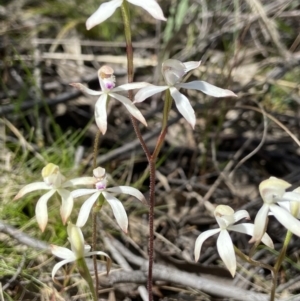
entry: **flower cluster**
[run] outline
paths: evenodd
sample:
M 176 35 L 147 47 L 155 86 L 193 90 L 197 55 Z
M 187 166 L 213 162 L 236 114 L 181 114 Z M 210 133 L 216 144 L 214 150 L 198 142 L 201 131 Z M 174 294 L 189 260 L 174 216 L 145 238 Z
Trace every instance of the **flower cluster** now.
M 233 225 L 242 218 L 250 219 L 248 212 L 244 210 L 235 212 L 230 206 L 220 205 L 216 207 L 214 214 L 220 228 L 206 231 L 200 234 L 196 240 L 194 252 L 195 260 L 198 261 L 203 243 L 207 238 L 217 233 L 220 233 L 217 242 L 217 248 L 220 256 L 233 277 L 236 271 L 236 260 L 234 247 L 227 231 L 234 231 L 246 234 L 252 236 L 250 243 L 258 243 L 261 241 L 270 248 L 274 248 L 272 240 L 266 232 L 267 222 L 268 215 L 274 216 L 283 226 L 294 234 L 300 237 L 300 221 L 296 218 L 300 218 L 300 187 L 290 192 L 285 191 L 292 185 L 287 182 L 271 176 L 270 178 L 261 182 L 259 186 L 259 191 L 264 204 L 260 209 L 257 214 L 253 224 L 245 223 Z
M 22 188 L 14 199 L 16 200 L 31 192 L 38 190 L 47 190 L 38 200 L 35 208 L 37 223 L 43 232 L 48 224 L 48 215 L 47 204 L 50 198 L 57 193 L 61 200 L 60 215 L 64 225 L 68 222 L 67 231 L 71 249 L 52 245 L 51 250 L 54 255 L 62 259 L 52 270 L 52 279 L 63 265 L 74 262 L 81 274 L 88 282 L 93 292 L 93 282 L 85 262 L 84 257 L 95 255 L 103 255 L 108 258 L 108 271 L 110 264 L 110 258 L 106 253 L 99 251 L 90 252 L 90 247 L 84 244 L 84 239 L 81 229 L 86 223 L 93 207 L 102 206 L 105 201 L 109 204 L 116 220 L 121 229 L 126 233 L 128 229 L 128 218 L 125 210 L 121 202 L 115 195 L 122 194 L 133 196 L 145 204 L 145 198 L 139 190 L 128 186 L 109 187 L 105 169 L 100 167 L 93 169 L 93 177 L 83 177 L 67 180 L 62 174 L 58 166 L 50 162 L 42 170 L 43 182 L 37 182 L 29 184 Z M 206 82 L 198 80 L 183 84 L 183 77 L 190 71 L 199 67 L 200 61 L 183 62 L 173 59 L 168 59 L 162 65 L 162 72 L 166 85 L 156 86 L 145 82 L 127 83 L 117 87 L 113 69 L 109 66 L 105 65 L 98 70 L 98 75 L 101 91 L 92 90 L 80 83 L 71 83 L 72 86 L 87 94 L 98 97 L 95 106 L 95 121 L 100 131 L 104 135 L 107 131 L 107 103 L 111 97 L 122 103 L 130 114 L 144 125 L 148 126 L 146 120 L 136 105 L 155 94 L 168 90 L 179 112 L 194 129 L 196 122 L 195 113 L 187 97 L 178 91 L 182 88 L 197 90 L 214 97 L 237 97 L 232 91 L 220 88 Z M 288 211 L 274 204 L 283 196 L 286 185 L 283 180 L 276 192 L 276 195 L 272 194 L 266 184 L 261 185 L 261 193 L 265 203 L 259 213 L 254 225 L 248 224 L 233 224 L 243 218 L 250 218 L 245 210 L 235 212 L 229 206 L 218 206 L 215 211 L 215 216 L 220 228 L 202 233 L 196 240 L 195 257 L 198 261 L 204 240 L 214 234 L 219 233 L 217 244 L 219 254 L 233 276 L 236 270 L 236 263 L 234 249 L 228 231 L 235 231 L 252 235 L 252 240 L 260 240 L 268 246 L 273 248 L 273 243 L 268 235 L 261 230 L 265 228 L 267 214 L 269 210 L 285 225 L 289 225 L 292 232 L 300 236 L 300 232 L 296 228 L 299 222 L 294 218 L 292 222 L 287 220 Z M 112 0 L 103 4 L 86 20 L 86 26 L 88 30 L 106 20 L 121 6 L 125 15 L 127 9 L 127 2 L 142 8 L 155 18 L 163 21 L 167 20 L 156 0 Z M 69 219 L 71 215 L 75 199 L 84 196 L 89 196 L 82 205 L 78 215 L 76 225 L 72 224 Z M 139 89 L 133 101 L 121 94 L 134 89 Z M 295 194 L 285 195 L 285 200 L 296 198 Z M 80 185 L 88 186 L 88 188 L 74 189 Z M 97 300 L 95 291 L 92 299 Z
M 56 246 L 50 247 L 54 255 L 64 260 L 54 266 L 52 273 L 53 278 L 57 271 L 63 265 L 73 261 L 77 261 L 91 255 L 96 254 L 103 255 L 107 257 L 109 256 L 102 252 L 89 252 L 90 248 L 85 246 L 83 236 L 80 228 L 84 226 L 89 216 L 91 210 L 94 204 L 102 194 L 111 207 L 114 215 L 121 229 L 126 233 L 128 226 L 128 218 L 125 210 L 120 200 L 118 200 L 114 195 L 124 193 L 135 197 L 142 202 L 146 202 L 145 198 L 139 190 L 128 186 L 107 187 L 106 169 L 99 167 L 93 170 L 93 177 L 83 177 L 67 180 L 61 173 L 58 166 L 52 163 L 48 163 L 42 170 L 43 182 L 37 182 L 29 184 L 23 187 L 13 199 L 16 200 L 31 192 L 38 190 L 49 190 L 45 194 L 40 197 L 36 205 L 36 218 L 41 230 L 44 231 L 48 221 L 47 201 L 56 193 L 60 196 L 62 203 L 60 211 L 63 224 L 66 224 L 72 212 L 74 202 L 74 198 L 87 195 L 92 194 L 83 204 L 79 213 L 76 225 L 69 223 L 68 228 L 68 235 L 72 251 L 68 249 Z M 96 188 L 84 189 L 79 189 L 70 191 L 65 188 L 71 189 L 79 185 L 92 185 Z

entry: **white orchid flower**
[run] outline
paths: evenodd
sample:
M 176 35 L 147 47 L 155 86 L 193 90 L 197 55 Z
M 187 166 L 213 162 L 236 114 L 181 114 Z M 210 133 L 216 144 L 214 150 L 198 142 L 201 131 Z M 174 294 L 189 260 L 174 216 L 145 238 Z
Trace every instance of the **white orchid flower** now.
M 208 95 L 215 97 L 236 97 L 237 95 L 231 91 L 217 87 L 208 83 L 204 81 L 194 81 L 187 83 L 181 83 L 183 76 L 188 72 L 199 67 L 201 62 L 192 61 L 183 63 L 178 60 L 172 59 L 167 59 L 162 65 L 162 73 L 164 78 L 167 85 L 165 86 L 160 86 L 150 85 L 139 90 L 135 96 L 134 103 L 138 103 L 143 101 L 148 98 L 158 93 L 169 89 L 171 95 L 175 102 L 175 104 L 178 110 L 191 126 L 194 128 L 196 121 L 195 113 L 187 97 L 178 91 L 181 88 L 198 90 Z
M 114 71 L 111 67 L 104 65 L 98 71 L 98 76 L 100 84 L 102 91 L 98 91 L 92 90 L 86 87 L 80 83 L 71 83 L 70 85 L 90 95 L 96 96 L 100 96 L 97 101 L 95 105 L 95 120 L 99 128 L 103 135 L 107 132 L 107 111 L 106 107 L 108 98 L 110 96 L 118 100 L 125 106 L 129 113 L 146 126 L 147 126 L 146 120 L 141 113 L 133 103 L 127 97 L 120 95 L 114 92 L 119 92 L 142 88 L 150 84 L 144 82 L 136 83 L 131 83 L 125 84 L 115 88 L 115 82 Z
M 300 187 L 297 188 L 290 192 L 285 192 L 280 202 L 277 204 L 284 208 L 288 211 L 295 217 L 298 219 L 300 219 Z
M 102 194 L 111 207 L 114 215 L 118 224 L 123 231 L 127 234 L 128 222 L 128 218 L 125 210 L 120 200 L 119 200 L 113 195 L 123 193 L 131 195 L 135 197 L 142 202 L 146 204 L 146 199 L 140 191 L 134 188 L 127 186 L 121 186 L 106 188 L 107 184 L 106 173 L 104 168 L 99 167 L 95 169 L 94 168 L 93 173 L 94 177 L 89 177 L 85 178 L 85 185 L 95 185 L 95 189 L 79 189 L 72 192 L 72 196 L 75 198 L 83 196 L 92 194 L 83 204 L 79 212 L 78 218 L 76 224 L 79 227 L 83 227 L 87 221 L 91 210 L 94 204 Z
M 254 226 L 253 224 L 245 223 L 234 225 L 232 225 L 243 218 L 250 219 L 248 212 L 245 210 L 240 210 L 236 212 L 230 207 L 226 205 L 220 205 L 216 207 L 214 213 L 215 217 L 220 228 L 206 231 L 200 234 L 197 239 L 195 243 L 195 247 L 194 254 L 196 263 L 199 259 L 201 250 L 203 244 L 206 239 L 215 234 L 220 233 L 217 242 L 217 246 L 218 252 L 222 260 L 227 268 L 230 272 L 233 277 L 234 277 L 236 270 L 236 258 L 233 244 L 228 231 L 233 231 L 246 234 L 251 235 L 253 234 Z M 266 232 L 262 238 L 262 242 L 271 248 L 274 248 L 273 242 Z
M 51 250 L 52 254 L 62 259 L 64 259 L 58 263 L 53 267 L 52 274 L 52 278 L 53 280 L 58 270 L 64 265 L 72 262 L 76 262 L 79 264 L 78 260 L 94 255 L 102 255 L 108 258 L 107 267 L 108 271 L 111 264 L 110 257 L 104 252 L 100 251 L 96 251 L 90 252 L 91 247 L 84 244 L 84 238 L 80 228 L 70 223 L 69 222 L 67 229 L 68 235 L 68 239 L 71 245 L 71 251 L 70 249 L 54 245 L 51 245 Z
M 295 235 L 300 236 L 300 222 L 294 217 L 285 209 L 277 205 L 278 202 L 286 201 L 288 197 L 287 196 L 292 194 L 286 193 L 286 189 L 292 185 L 287 182 L 283 180 L 274 177 L 270 177 L 270 178 L 261 182 L 259 186 L 259 190 L 264 203 L 258 212 L 255 219 L 254 224 L 254 231 L 253 236 L 250 241 L 250 243 L 254 242 L 259 241 L 266 227 L 267 218 L 269 210 L 281 224 Z
M 73 197 L 71 196 L 71 192 L 66 189 L 68 187 L 80 184 L 80 180 L 71 181 L 73 180 L 66 181 L 65 177 L 60 173 L 58 166 L 52 163 L 48 163 L 42 170 L 42 175 L 44 182 L 37 182 L 29 184 L 23 187 L 14 198 L 14 201 L 22 197 L 26 194 L 38 190 L 49 190 L 45 194 L 40 197 L 36 205 L 35 211 L 38 224 L 42 232 L 43 232 L 47 224 L 48 220 L 47 203 L 50 198 L 57 192 L 60 196 L 62 200 L 62 204 L 60 210 L 60 212 L 63 224 L 65 224 L 71 213 L 73 206 Z
M 123 1 L 124 0 L 112 0 L 112 1 L 101 4 L 97 11 L 92 14 L 88 19 L 86 22 L 86 26 L 87 30 L 89 30 L 95 26 L 101 23 L 107 19 L 114 13 L 116 9 L 122 5 Z M 156 19 L 164 21 L 166 21 L 166 19 L 163 14 L 162 10 L 158 4 L 155 0 L 148 0 L 144 1 L 138 0 L 128 0 L 126 1 L 134 5 L 139 6 L 146 10 L 150 15 Z

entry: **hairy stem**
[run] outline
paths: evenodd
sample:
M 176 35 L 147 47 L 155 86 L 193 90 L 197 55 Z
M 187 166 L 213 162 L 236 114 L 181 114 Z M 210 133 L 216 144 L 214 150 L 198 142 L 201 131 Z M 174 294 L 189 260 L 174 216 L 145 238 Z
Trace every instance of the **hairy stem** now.
M 148 248 L 149 252 L 149 259 L 148 282 L 148 300 L 151 301 L 153 300 L 152 287 L 152 277 L 153 255 L 153 241 L 154 237 L 153 228 L 153 216 L 155 197 L 155 159 L 152 161 L 150 152 L 143 139 L 139 129 L 137 120 L 132 116 L 130 116 L 135 133 L 139 140 L 145 154 L 150 167 L 150 186 L 149 209 L 149 244 Z M 133 51 L 131 35 L 130 20 L 128 7 L 126 1 L 123 1 L 121 8 L 123 19 L 124 24 L 126 45 L 127 57 L 127 63 L 128 81 L 129 83 L 133 82 L 133 75 L 134 71 L 133 64 Z M 128 90 L 128 98 L 133 102 L 133 92 Z
M 97 247 L 97 221 L 96 217 L 97 211 L 96 213 L 94 209 L 92 212 L 92 250 L 95 251 Z M 94 142 L 93 155 L 93 169 L 96 169 L 99 142 L 101 134 L 99 130 L 98 130 L 97 134 L 96 134 Z M 97 263 L 97 259 L 96 255 L 92 255 L 93 261 L 93 263 L 95 279 L 95 292 L 97 296 L 98 294 L 99 281 Z

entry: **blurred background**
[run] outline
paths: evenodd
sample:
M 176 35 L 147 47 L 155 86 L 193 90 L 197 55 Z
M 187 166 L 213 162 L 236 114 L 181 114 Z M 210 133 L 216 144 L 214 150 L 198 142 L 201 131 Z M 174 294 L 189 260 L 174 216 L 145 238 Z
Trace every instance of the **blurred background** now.
M 214 237 L 205 242 L 199 264 L 192 264 L 195 238 L 203 231 L 217 226 L 212 212 L 217 204 L 225 204 L 237 209 L 247 209 L 253 220 L 262 203 L 257 188 L 261 181 L 271 176 L 283 178 L 297 188 L 300 181 L 299 133 L 300 123 L 300 5 L 298 0 L 164 0 L 159 2 L 167 19 L 166 23 L 157 21 L 142 9 L 130 4 L 135 72 L 135 81 L 144 81 L 162 86 L 161 62 L 172 57 L 181 61 L 202 61 L 200 67 L 187 75 L 184 81 L 204 80 L 214 85 L 234 91 L 239 98 L 216 99 L 192 90 L 181 90 L 189 99 L 196 113 L 197 121 L 193 131 L 174 106 L 170 113 L 168 134 L 158 162 L 157 179 L 156 220 L 155 225 L 156 235 L 157 262 L 173 265 L 181 270 L 197 273 L 204 267 L 212 267 L 208 274 L 228 276 L 217 254 Z M 1 186 L 0 224 L 0 280 L 5 287 L 4 300 L 88 300 L 77 296 L 87 291 L 82 283 L 62 292 L 62 288 L 53 284 L 50 273 L 55 260 L 39 248 L 30 246 L 7 230 L 17 228 L 36 240 L 61 245 L 66 243 L 66 230 L 57 218 L 60 201 L 54 198 L 49 201 L 49 223 L 45 232 L 41 235 L 35 220 L 35 205 L 40 193 L 33 193 L 16 202 L 11 201 L 20 188 L 31 182 L 41 181 L 41 169 L 49 162 L 59 165 L 63 174 L 68 178 L 85 175 L 91 176 L 94 138 L 98 130 L 94 120 L 94 106 L 97 98 L 82 94 L 68 84 L 78 81 L 95 90 L 100 90 L 96 71 L 104 64 L 111 66 L 115 71 L 117 86 L 127 81 L 127 63 L 122 20 L 120 8 L 109 19 L 89 31 L 85 30 L 85 20 L 101 5 L 99 0 L 48 0 L 44 1 L 24 0 L 0 1 L 0 103 Z M 147 161 L 135 137 L 128 114 L 118 101 L 111 100 L 109 104 L 108 133 L 101 137 L 97 161 L 111 176 L 111 185 L 132 185 L 138 188 L 147 196 L 149 187 Z M 109 209 L 105 207 L 100 215 L 103 228 L 102 236 L 112 235 L 137 254 L 147 253 L 147 208 L 133 200 L 124 199 L 130 222 L 129 236 L 120 233 Z M 149 147 L 153 150 L 160 128 L 164 96 L 162 93 L 137 105 L 148 121 L 148 128 L 140 127 Z M 291 242 L 281 276 L 281 288 L 278 293 L 295 295 L 300 292 L 300 286 L 293 281 L 299 273 L 299 238 Z M 241 262 L 237 269 L 241 277 L 234 279 L 234 285 L 266 293 L 272 279 L 266 270 L 256 269 L 246 272 Z M 194 289 L 177 287 L 173 289 L 157 286 L 156 298 L 163 300 L 228 300 L 201 293 Z M 278 251 L 285 237 L 285 230 L 271 217 L 268 230 Z M 141 300 L 136 287 L 114 288 L 115 300 Z M 240 249 L 249 250 L 248 238 L 233 233 L 232 239 Z M 274 260 L 274 253 L 262 248 L 256 258 L 272 264 Z M 109 252 L 101 236 L 98 248 Z M 78 201 L 72 216 L 74 220 L 82 202 Z M 85 229 L 87 242 L 91 243 L 89 228 Z M 102 297 L 106 300 L 108 293 L 104 291 Z

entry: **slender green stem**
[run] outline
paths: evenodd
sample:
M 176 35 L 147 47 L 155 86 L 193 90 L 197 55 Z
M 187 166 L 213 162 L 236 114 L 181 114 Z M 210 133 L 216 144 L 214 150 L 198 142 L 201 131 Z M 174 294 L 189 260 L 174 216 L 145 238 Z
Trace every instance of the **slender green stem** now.
M 163 114 L 162 127 L 160 135 L 158 138 L 155 148 L 151 158 L 152 160 L 156 161 L 157 158 L 164 141 L 166 133 L 167 133 L 167 125 L 169 113 L 172 106 L 172 100 L 169 89 L 166 92 L 165 96 L 165 100 Z
M 293 234 L 292 233 L 292 232 L 288 230 L 286 234 L 286 235 L 283 246 L 278 257 L 276 262 L 274 266 L 273 283 L 271 291 L 270 300 L 270 301 L 274 301 L 275 299 L 275 294 L 277 286 L 277 283 L 278 273 L 283 261 L 284 261 L 286 253 L 288 246 Z M 297 215 L 298 209 L 298 204 L 295 206 L 290 205 L 291 209 L 292 208 L 291 212 L 294 217 L 298 216 Z
M 133 51 L 131 34 L 130 19 L 130 18 L 127 1 L 123 1 L 121 8 L 124 26 L 125 39 L 126 43 L 127 60 L 127 64 L 128 82 L 129 83 L 133 82 L 134 69 L 133 60 Z M 150 157 L 150 152 L 140 132 L 140 131 L 137 120 L 131 115 L 130 116 L 136 136 L 139 140 L 148 161 L 149 163 Z M 128 92 L 128 97 L 132 102 L 133 100 L 133 91 L 131 90 L 129 91 Z
M 271 265 L 265 264 L 261 262 L 256 261 L 251 258 L 238 249 L 235 245 L 234 248 L 236 255 L 238 255 L 240 258 L 254 266 L 259 267 L 261 267 L 270 270 L 273 275 L 274 269 Z
M 80 258 L 79 260 L 78 258 L 76 262 L 78 270 L 80 274 L 87 282 L 90 290 L 92 294 L 93 300 L 94 301 L 98 301 L 98 299 L 97 294 L 98 296 L 97 290 L 94 286 L 92 277 L 91 276 L 85 260 L 84 258 Z

